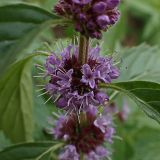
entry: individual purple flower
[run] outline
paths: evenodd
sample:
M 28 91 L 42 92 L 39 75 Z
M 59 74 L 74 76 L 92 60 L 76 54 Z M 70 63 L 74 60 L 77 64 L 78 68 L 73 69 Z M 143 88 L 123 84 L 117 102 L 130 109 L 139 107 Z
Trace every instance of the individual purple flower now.
M 62 137 L 62 134 L 64 136 L 61 130 L 62 129 L 65 122 L 66 122 L 66 118 L 63 116 L 61 116 L 55 123 L 55 128 L 52 129 L 52 133 L 57 140 L 58 138 Z
M 93 106 L 94 105 L 89 105 L 88 110 L 87 108 L 86 112 L 93 116 L 96 116 L 98 112 L 97 107 Z
M 97 94 L 95 96 L 97 100 L 98 100 L 100 104 L 104 104 L 105 106 L 105 102 L 109 100 L 109 98 L 107 94 L 101 91 L 97 92 Z
M 70 69 L 70 70 L 66 72 L 66 73 L 61 71 L 57 71 L 57 77 L 60 79 L 57 81 L 57 85 L 58 84 L 63 88 L 61 89 L 68 88 L 69 88 L 71 84 L 72 79 L 73 69 Z
M 105 135 L 105 139 L 110 143 L 114 142 L 112 140 L 113 136 L 115 133 L 115 129 L 112 127 L 107 127 Z
M 88 85 L 92 88 L 95 88 L 95 76 L 94 72 L 93 72 L 88 64 L 84 64 L 82 67 L 82 72 L 83 74 L 81 82 L 88 84 L 90 84 Z
M 68 104 L 65 98 L 64 97 L 60 97 L 56 102 L 56 105 L 60 108 L 64 108 L 68 106 Z
M 99 117 L 94 121 L 94 125 L 100 129 L 103 133 L 105 133 L 107 128 L 111 123 L 111 118 L 108 116 L 109 117 L 101 116 Z
M 97 78 L 98 78 L 104 82 L 107 83 L 109 83 L 113 80 L 111 79 L 115 79 L 119 77 L 119 72 L 117 68 L 113 66 L 113 64 L 112 59 L 108 58 L 104 59 L 106 58 L 102 58 L 100 57 L 99 59 L 100 65 L 97 66 L 96 70 L 96 74 Z
M 111 72 L 110 70 L 109 76 L 113 79 L 115 79 L 119 77 L 120 73 L 117 67 L 112 67 Z
M 93 151 L 92 151 L 86 156 L 85 160 L 100 160 L 100 157 Z
M 86 154 L 85 160 L 101 160 L 108 156 L 108 151 L 103 147 L 102 146 L 98 146 L 95 151 L 91 151 L 87 156 Z
M 120 1 L 118 0 L 98 0 L 100 1 L 92 0 L 59 0 L 58 4 L 54 6 L 54 10 L 58 15 L 63 16 L 74 21 L 75 27 L 76 30 L 87 37 L 95 38 L 100 39 L 102 38 L 102 31 L 106 31 L 109 27 L 113 25 L 118 21 L 120 13 L 119 12 L 117 8 L 117 5 L 118 7 Z
M 101 146 L 99 146 L 95 149 L 97 150 L 95 151 L 97 155 L 101 158 L 107 157 L 108 156 L 108 152 L 107 149 Z
M 78 154 L 74 145 L 67 145 L 64 149 L 64 150 L 59 156 L 59 160 L 79 160 L 79 154 Z

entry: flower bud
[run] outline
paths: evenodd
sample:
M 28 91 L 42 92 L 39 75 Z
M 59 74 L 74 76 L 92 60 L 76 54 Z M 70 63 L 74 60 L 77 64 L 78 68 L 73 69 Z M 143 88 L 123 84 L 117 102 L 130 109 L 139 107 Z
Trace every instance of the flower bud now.
M 93 8 L 93 12 L 97 13 L 101 14 L 99 13 L 104 13 L 106 9 L 106 5 L 107 6 L 105 2 L 99 2 L 95 4 L 94 4 Z
M 96 21 L 99 26 L 102 30 L 105 29 L 110 22 L 110 20 L 108 16 L 106 15 L 102 15 L 97 17 L 97 21 Z
M 96 27 L 94 22 L 91 20 L 87 23 L 87 28 L 90 30 L 95 30 Z
M 67 102 L 66 102 L 65 98 L 62 97 L 61 99 L 60 97 L 56 103 L 57 107 L 61 108 L 65 108 L 67 106 Z
M 86 20 L 86 15 L 82 13 L 80 13 L 78 17 L 80 21 L 85 22 Z
M 107 4 L 108 4 L 107 7 L 108 9 L 112 9 L 118 6 L 120 2 L 120 0 L 109 0 Z

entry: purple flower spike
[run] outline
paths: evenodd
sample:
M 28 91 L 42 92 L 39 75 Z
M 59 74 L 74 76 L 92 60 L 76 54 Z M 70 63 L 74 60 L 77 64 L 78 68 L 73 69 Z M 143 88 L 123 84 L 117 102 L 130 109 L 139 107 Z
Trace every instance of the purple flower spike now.
M 89 84 L 91 88 L 94 88 L 95 86 L 95 78 L 94 71 L 93 73 L 89 65 L 88 64 L 84 64 L 82 68 L 82 74 L 83 72 L 82 80 L 80 80 L 84 83 Z
M 95 3 L 93 7 L 93 11 L 97 13 L 101 13 L 105 12 L 107 5 L 105 2 L 97 2 L 99 3 Z
M 73 145 L 69 145 L 64 148 L 64 152 L 60 154 L 59 159 L 60 160 L 79 160 L 79 155 L 76 150 L 76 147 Z
M 105 148 L 104 149 L 103 145 L 106 140 L 110 143 L 112 142 L 113 135 L 115 131 L 113 127 L 112 120 L 110 114 L 101 113 L 104 115 L 99 117 L 97 113 L 98 113 L 97 107 L 93 106 L 94 105 L 89 105 L 89 108 L 84 112 L 79 113 L 79 118 L 77 118 L 77 114 L 73 113 L 73 112 L 68 115 L 59 118 L 55 124 L 55 130 L 53 127 L 48 133 L 54 136 L 60 140 L 65 140 L 66 144 L 68 144 L 61 153 L 59 157 L 59 160 L 79 160 L 80 156 L 80 154 L 84 155 L 84 160 L 101 160 L 105 158 L 108 158 L 110 155 L 109 151 Z M 51 121 L 50 125 L 54 126 L 54 123 Z M 77 129 L 77 124 L 80 124 L 78 125 L 79 129 Z M 81 123 L 78 122 L 81 121 Z
M 50 78 L 48 83 L 45 87 L 50 96 L 53 101 L 55 101 L 58 108 L 62 108 L 67 111 L 71 110 L 78 111 L 87 111 L 90 105 L 97 107 L 100 105 L 105 106 L 105 102 L 109 100 L 109 98 L 106 93 L 99 91 L 98 85 L 100 82 L 109 83 L 114 79 L 118 77 L 119 73 L 118 69 L 114 66 L 111 57 L 100 57 L 100 49 L 99 45 L 94 48 L 89 48 L 88 58 L 86 64 L 80 66 L 78 59 L 78 55 L 79 47 L 70 45 L 64 49 L 62 54 L 60 58 L 58 58 L 54 55 L 48 57 L 45 67 L 46 71 L 45 78 L 48 77 Z
M 102 31 L 106 31 L 110 26 L 115 24 L 118 20 L 120 15 L 118 10 L 117 7 L 120 1 L 121 0 L 59 0 L 58 4 L 54 7 L 54 11 L 59 15 L 69 19 L 73 21 L 75 25 L 75 29 L 83 35 L 87 37 L 95 38 L 97 39 L 101 39 L 102 37 Z

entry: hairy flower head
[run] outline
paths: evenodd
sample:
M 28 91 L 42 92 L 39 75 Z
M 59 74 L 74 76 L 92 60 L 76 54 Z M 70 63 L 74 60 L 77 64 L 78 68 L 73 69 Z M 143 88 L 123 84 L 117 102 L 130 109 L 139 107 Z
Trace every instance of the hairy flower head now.
M 84 65 L 79 64 L 78 57 L 78 47 L 70 45 L 62 51 L 61 56 L 57 56 L 54 52 L 47 58 L 45 65 L 45 77 L 49 77 L 49 81 L 45 87 L 47 92 L 56 103 L 57 107 L 65 110 L 70 112 L 74 111 L 79 113 L 79 112 L 87 110 L 90 105 L 97 106 L 104 106 L 109 99 L 108 95 L 104 92 L 99 89 L 98 84 L 102 82 L 107 83 L 111 83 L 113 79 L 118 78 L 119 72 L 116 66 L 114 66 L 113 62 L 111 57 L 103 57 L 99 55 L 100 50 L 99 45 L 93 48 L 89 48 L 89 53 L 87 61 Z
M 51 128 L 49 133 L 53 135 L 56 139 L 63 140 L 64 140 L 67 146 L 65 148 L 60 155 L 60 160 L 67 160 L 72 157 L 72 159 L 79 160 L 80 154 L 84 154 L 85 160 L 94 160 L 92 159 L 100 160 L 104 158 L 109 156 L 110 154 L 109 150 L 103 147 L 104 142 L 105 143 L 112 143 L 112 139 L 114 134 L 115 134 L 115 130 L 113 127 L 112 117 L 110 113 L 105 114 L 105 113 L 99 116 L 97 110 L 95 106 L 90 106 L 87 111 L 83 112 L 81 112 L 78 119 L 77 114 L 73 113 L 67 116 L 60 116 L 58 120 L 55 122 L 55 126 L 51 126 L 54 128 Z

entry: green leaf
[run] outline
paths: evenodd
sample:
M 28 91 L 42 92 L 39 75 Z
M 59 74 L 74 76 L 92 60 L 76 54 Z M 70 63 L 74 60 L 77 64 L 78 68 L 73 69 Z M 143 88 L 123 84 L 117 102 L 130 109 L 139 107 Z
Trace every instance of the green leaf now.
M 142 44 L 142 45 L 128 49 L 123 50 L 125 51 L 121 51 L 122 53 L 122 62 L 121 66 L 120 77 L 118 80 L 119 81 L 138 80 L 152 81 L 156 82 L 160 82 L 160 51 L 159 47 L 154 46 L 154 47 L 149 46 L 145 44 Z
M 5 160 L 35 160 L 39 160 L 45 156 L 45 155 L 58 149 L 63 146 L 63 143 L 45 142 L 39 142 L 37 143 L 26 143 L 17 145 L 13 145 L 13 146 L 7 148 L 0 152 L 0 159 Z M 47 160 L 46 158 L 45 160 Z
M 136 131 L 136 136 L 134 140 L 135 144 L 134 145 L 134 153 L 135 153 L 131 159 L 132 160 L 159 160 L 160 156 L 159 147 L 160 149 L 160 136 L 159 132 L 160 130 L 153 129 L 149 128 L 142 128 L 142 129 L 137 132 Z
M 14 5 L 1 6 L 0 9 L 0 57 L 1 55 L 0 62 L 0 68 L 4 67 L 3 68 L 3 70 L 0 70 L 1 73 L 3 73 L 5 68 L 7 67 L 9 63 L 14 61 L 17 55 L 25 51 L 25 50 L 41 32 L 43 30 L 51 26 L 62 22 L 57 16 L 50 13 L 49 12 L 37 7 L 29 5 L 23 4 L 12 4 Z
M 145 19 L 145 25 L 143 29 L 142 36 L 143 40 L 148 41 L 152 44 L 160 44 L 159 35 L 160 37 L 159 27 L 160 29 L 160 20 L 159 22 L 160 16 L 160 1 L 158 0 L 126 0 L 126 4 L 128 7 L 128 8 L 132 14 L 132 15 L 137 16 L 138 20 L 140 17 L 143 22 Z
M 160 123 L 160 84 L 152 82 L 142 81 L 131 81 L 129 82 L 124 82 L 109 84 L 101 84 L 100 87 L 107 88 L 111 88 L 124 93 L 134 100 L 137 104 L 138 106 L 142 108 L 145 113 L 150 117 L 154 119 Z
M 32 84 L 31 67 L 32 67 L 30 59 L 31 57 L 22 60 L 12 65 L 8 71 L 0 81 L 0 129 L 2 129 L 6 135 L 8 137 L 15 142 L 18 142 L 26 140 L 32 140 L 33 123 L 32 110 L 33 106 L 32 91 Z
M 10 145 L 11 143 L 9 139 L 4 135 L 3 131 L 0 131 L 0 150 L 1 150 L 6 147 Z

